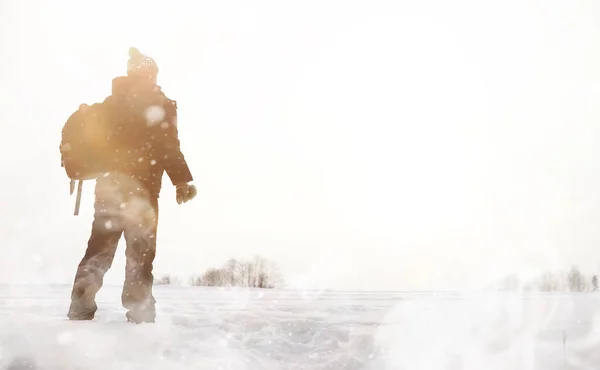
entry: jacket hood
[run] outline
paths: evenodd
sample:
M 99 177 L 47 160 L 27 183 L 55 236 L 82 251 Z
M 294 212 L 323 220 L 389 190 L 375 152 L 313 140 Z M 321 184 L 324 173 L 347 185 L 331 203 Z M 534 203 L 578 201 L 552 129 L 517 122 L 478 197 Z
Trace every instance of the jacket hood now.
M 160 91 L 160 87 L 155 84 L 147 79 L 142 77 L 136 76 L 120 76 L 112 79 L 112 96 L 120 96 L 127 95 L 133 93 L 138 93 L 144 91 L 153 91 L 157 92 Z

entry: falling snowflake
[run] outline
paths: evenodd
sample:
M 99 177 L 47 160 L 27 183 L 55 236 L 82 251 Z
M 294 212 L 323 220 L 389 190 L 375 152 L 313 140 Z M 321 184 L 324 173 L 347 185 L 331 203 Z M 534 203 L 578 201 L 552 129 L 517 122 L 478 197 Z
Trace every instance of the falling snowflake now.
M 149 126 L 153 126 L 161 122 L 163 122 L 165 116 L 165 112 L 163 108 L 158 106 L 150 106 L 145 110 L 144 115 L 146 119 L 148 127 Z

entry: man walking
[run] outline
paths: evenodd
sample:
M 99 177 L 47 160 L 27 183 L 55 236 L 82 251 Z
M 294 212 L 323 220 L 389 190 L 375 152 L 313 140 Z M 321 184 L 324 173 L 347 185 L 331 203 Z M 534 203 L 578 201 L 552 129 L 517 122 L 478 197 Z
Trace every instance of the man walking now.
M 180 148 L 177 125 L 177 103 L 166 97 L 157 84 L 158 67 L 153 59 L 131 47 L 126 76 L 117 77 L 112 80 L 112 94 L 103 102 L 106 126 L 102 130 L 102 137 L 106 136 L 104 163 L 107 170 L 96 179 L 94 220 L 86 252 L 77 269 L 72 291 L 70 308 L 67 316 L 72 320 L 90 320 L 94 318 L 97 308 L 95 297 L 103 283 L 103 277 L 111 266 L 120 237 L 124 236 L 126 243 L 126 274 L 122 294 L 122 304 L 127 310 L 127 319 L 134 323 L 155 322 L 155 299 L 152 294 L 153 278 L 152 270 L 156 251 L 156 239 L 158 220 L 158 200 L 163 173 L 166 172 L 176 189 L 176 200 L 180 205 L 196 197 L 196 188 L 191 183 L 193 178 Z

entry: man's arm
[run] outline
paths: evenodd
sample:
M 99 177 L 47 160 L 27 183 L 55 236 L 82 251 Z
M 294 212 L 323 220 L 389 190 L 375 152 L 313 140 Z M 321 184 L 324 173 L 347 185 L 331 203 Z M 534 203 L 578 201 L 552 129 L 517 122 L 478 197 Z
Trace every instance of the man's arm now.
M 177 107 L 175 101 L 167 100 L 166 115 L 167 120 L 161 125 L 160 130 L 161 131 L 164 151 L 163 166 L 173 185 L 177 186 L 183 184 L 193 181 L 193 177 L 183 154 L 180 148 L 180 141 L 178 137 L 177 118 Z

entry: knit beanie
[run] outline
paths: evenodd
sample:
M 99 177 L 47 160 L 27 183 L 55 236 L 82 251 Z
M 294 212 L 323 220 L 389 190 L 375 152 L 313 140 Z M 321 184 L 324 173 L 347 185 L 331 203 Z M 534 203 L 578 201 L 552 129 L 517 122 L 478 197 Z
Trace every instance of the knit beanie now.
M 141 53 L 137 48 L 131 47 L 129 50 L 129 59 L 127 63 L 127 74 L 131 76 L 133 75 L 144 76 L 150 78 L 156 78 L 158 74 L 158 67 L 155 61 L 150 57 Z

